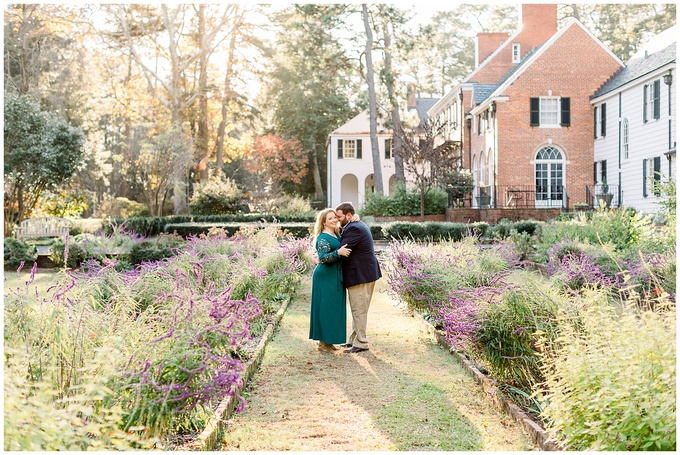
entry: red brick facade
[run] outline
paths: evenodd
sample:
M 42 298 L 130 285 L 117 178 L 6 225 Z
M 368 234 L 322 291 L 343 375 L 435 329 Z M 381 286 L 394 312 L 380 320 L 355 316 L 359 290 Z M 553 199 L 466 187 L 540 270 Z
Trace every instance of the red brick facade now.
M 586 185 L 593 185 L 593 112 L 588 98 L 622 66 L 621 62 L 609 52 L 579 23 L 574 21 L 557 35 L 553 32 L 546 38 L 547 33 L 556 21 L 555 5 L 523 5 L 524 28 L 518 36 L 475 73 L 471 74 L 470 81 L 487 84 L 498 83 L 511 68 L 511 43 L 517 41 L 534 44 L 556 36 L 527 61 L 502 93 L 494 93 L 495 109 L 490 124 L 490 133 L 479 135 L 475 127 L 466 128 L 464 144 L 464 166 L 471 170 L 470 157 L 483 153 L 497 156 L 493 164 L 496 188 L 508 185 L 535 185 L 535 161 L 538 150 L 550 145 L 560 150 L 565 160 L 563 182 L 568 198 L 568 205 L 586 201 Z M 565 97 L 570 99 L 570 126 L 546 127 L 530 126 L 530 99 L 539 97 Z M 466 106 L 472 92 L 464 91 Z M 545 16 L 546 11 L 552 11 L 554 22 Z M 531 35 L 535 29 L 537 36 Z M 522 45 L 522 54 L 526 48 Z

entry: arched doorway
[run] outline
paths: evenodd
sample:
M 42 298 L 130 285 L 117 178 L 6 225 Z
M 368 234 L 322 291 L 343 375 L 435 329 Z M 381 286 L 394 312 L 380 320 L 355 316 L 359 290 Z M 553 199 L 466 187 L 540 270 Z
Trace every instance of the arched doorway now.
M 365 182 L 364 189 L 365 187 L 365 194 L 371 193 L 375 192 L 375 181 L 374 174 L 371 174 L 366 177 Z
M 564 194 L 564 166 L 565 162 L 563 152 L 554 146 L 544 146 L 537 152 L 535 160 L 535 203 L 536 207 L 562 206 Z
M 352 202 L 356 209 L 359 202 L 358 181 L 357 177 L 352 174 L 347 174 L 341 178 L 341 202 Z

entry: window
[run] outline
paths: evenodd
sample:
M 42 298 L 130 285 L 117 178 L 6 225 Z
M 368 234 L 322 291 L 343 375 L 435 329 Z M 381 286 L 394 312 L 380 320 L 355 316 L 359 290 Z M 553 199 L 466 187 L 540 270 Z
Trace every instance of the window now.
M 534 98 L 530 98 L 530 126 L 547 127 L 570 126 L 570 98 L 566 97 L 538 97 Z
M 536 155 L 535 168 L 535 200 L 536 206 L 553 206 L 562 204 L 564 188 L 564 160 L 562 152 L 558 149 L 552 146 L 547 146 L 540 149 Z
M 606 112 L 607 114 L 606 107 L 608 106 L 604 102 L 601 106 L 600 113 L 600 133 L 602 137 L 606 137 Z
M 512 45 L 512 63 L 518 63 L 520 60 L 520 45 L 521 44 L 517 43 Z
M 652 83 L 643 85 L 643 122 L 645 123 L 652 119 L 660 119 L 660 80 L 658 79 Z
M 649 197 L 650 190 L 656 197 L 661 195 L 660 183 L 661 181 L 661 156 L 643 160 L 643 197 Z
M 603 104 L 594 108 L 594 138 L 602 137 L 606 136 L 606 103 Z
M 653 157 L 653 177 L 652 182 L 654 195 L 658 197 L 661 195 L 660 182 L 661 184 L 661 157 Z
M 629 159 L 629 124 L 627 119 L 623 119 L 623 134 L 622 143 L 623 149 L 624 159 Z
M 391 138 L 387 138 L 384 142 L 384 148 L 385 152 L 384 153 L 385 159 L 390 159 L 394 157 L 393 152 L 393 139 Z
M 362 139 L 338 139 L 338 159 L 362 159 Z

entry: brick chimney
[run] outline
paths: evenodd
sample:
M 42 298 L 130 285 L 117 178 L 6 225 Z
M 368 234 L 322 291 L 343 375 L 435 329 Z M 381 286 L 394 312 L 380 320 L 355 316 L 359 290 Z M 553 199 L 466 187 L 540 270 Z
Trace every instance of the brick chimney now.
M 557 32 L 557 4 L 522 4 L 520 7 L 520 19 L 519 28 L 521 37 L 519 37 L 523 48 L 522 53 L 534 47 L 541 45 Z
M 508 33 L 497 32 L 495 33 L 478 33 L 476 38 L 475 53 L 475 67 L 479 66 L 480 63 L 500 47 L 500 45 L 508 39 Z

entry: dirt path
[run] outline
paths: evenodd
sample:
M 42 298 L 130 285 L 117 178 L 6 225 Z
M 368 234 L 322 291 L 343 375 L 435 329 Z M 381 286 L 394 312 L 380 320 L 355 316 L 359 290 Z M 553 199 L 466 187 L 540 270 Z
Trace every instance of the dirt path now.
M 424 331 L 422 325 L 385 293 L 387 284 L 384 278 L 378 282 L 368 317 L 370 351 L 358 354 L 326 353 L 316 351 L 316 343 L 308 339 L 310 282 L 307 278 L 281 321 L 280 327 L 268 346 L 260 369 L 246 393 L 247 405 L 245 410 L 230 420 L 221 450 L 388 451 L 440 450 L 445 451 L 481 450 L 506 451 L 533 450 L 530 439 L 513 420 L 491 406 L 490 401 L 447 351 L 436 344 Z

